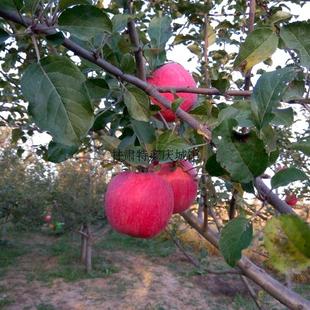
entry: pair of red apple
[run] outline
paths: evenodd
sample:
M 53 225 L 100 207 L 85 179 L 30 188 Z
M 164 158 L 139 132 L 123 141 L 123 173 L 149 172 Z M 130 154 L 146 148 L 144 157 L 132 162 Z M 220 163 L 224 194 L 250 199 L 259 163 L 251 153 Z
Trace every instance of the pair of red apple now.
M 181 87 L 183 88 L 196 87 L 196 83 L 192 76 L 184 67 L 177 63 L 169 63 L 162 66 L 155 70 L 147 80 L 147 82 L 157 87 L 165 87 L 176 88 Z M 197 100 L 197 94 L 192 93 L 188 93 L 176 92 L 177 97 L 183 99 L 183 101 L 180 105 L 180 109 L 186 111 L 190 110 Z M 167 122 L 171 122 L 175 121 L 176 117 L 175 113 L 172 110 L 168 109 L 158 102 L 156 99 L 152 98 L 153 103 L 161 108 L 161 113 Z M 172 103 L 175 99 L 174 93 L 162 93 L 163 98 L 164 97 Z
M 104 205 L 107 218 L 112 227 L 117 231 L 134 237 L 147 238 L 153 237 L 162 231 L 168 223 L 173 213 L 177 213 L 182 212 L 189 208 L 195 199 L 198 187 L 196 177 L 196 171 L 193 167 L 190 162 L 184 160 L 179 162 L 167 163 L 156 165 L 151 165 L 148 172 L 124 172 L 114 177 L 109 184 L 106 192 Z

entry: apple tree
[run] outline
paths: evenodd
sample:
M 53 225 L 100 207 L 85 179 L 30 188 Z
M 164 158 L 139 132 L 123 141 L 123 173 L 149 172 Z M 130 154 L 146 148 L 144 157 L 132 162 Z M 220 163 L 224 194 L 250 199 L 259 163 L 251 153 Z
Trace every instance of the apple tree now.
M 275 193 L 275 189 L 288 187 L 291 182 L 300 181 L 306 187 L 309 183 L 309 172 L 306 164 L 309 154 L 309 129 L 301 128 L 296 136 L 294 127 L 298 118 L 309 118 L 310 23 L 294 19 L 293 4 L 302 8 L 305 1 L 224 1 L 215 0 L 179 1 L 166 0 L 136 1 L 118 0 L 109 2 L 85 0 L 77 1 L 4 0 L 0 2 L 1 84 L 1 124 L 18 129 L 20 139 L 26 139 L 35 132 L 48 132 L 52 138 L 48 145 L 38 147 L 37 152 L 47 160 L 60 163 L 82 150 L 86 152 L 95 146 L 98 155 L 108 152 L 128 169 L 142 173 L 154 162 L 177 162 L 184 159 L 192 160 L 199 170 L 200 181 L 201 223 L 194 212 L 182 212 L 180 216 L 222 252 L 227 263 L 252 280 L 290 309 L 309 309 L 309 302 L 274 278 L 241 253 L 253 241 L 253 222 L 263 209 L 268 214 L 264 237 L 266 247 L 274 266 L 284 273 L 291 268 L 302 270 L 309 267 L 309 226 L 290 206 Z M 175 58 L 170 51 L 186 55 L 188 50 L 195 83 L 178 83 L 182 75 L 179 71 L 167 79 L 172 69 L 155 81 L 155 74 Z M 229 194 L 229 221 L 220 219 L 214 208 L 218 200 L 218 185 L 224 187 Z M 254 195 L 262 201 L 261 208 L 249 214 L 244 198 L 246 193 Z M 287 167 L 271 174 L 269 186 L 261 179 L 285 159 Z M 193 105 L 184 105 L 190 94 L 197 99 Z M 288 59 L 274 65 L 275 56 Z M 303 159 L 295 165 L 294 153 Z M 210 227 L 210 219 L 216 223 L 217 231 Z

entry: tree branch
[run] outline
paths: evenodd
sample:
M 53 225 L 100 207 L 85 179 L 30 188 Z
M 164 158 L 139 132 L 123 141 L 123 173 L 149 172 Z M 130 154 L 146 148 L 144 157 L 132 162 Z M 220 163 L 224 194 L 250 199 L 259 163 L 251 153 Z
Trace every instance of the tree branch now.
M 265 184 L 261 178 L 257 177 L 254 182 L 254 184 L 259 193 L 262 198 L 262 200 L 264 200 L 271 204 L 278 212 L 285 214 L 296 214 L 292 208 L 284 201 L 283 201 L 274 193 L 273 193 L 271 189 L 270 190 L 266 184 L 265 186 Z
M 130 40 L 134 47 L 134 53 L 137 69 L 137 75 L 140 79 L 145 81 L 146 80 L 146 76 L 145 67 L 142 48 L 141 49 L 139 38 L 136 27 L 135 26 L 135 21 L 130 16 L 128 23 L 128 29 Z M 132 2 L 133 1 L 129 0 L 128 3 L 129 14 L 132 14 Z
M 266 291 L 271 295 L 289 308 L 289 309 L 304 310 L 310 309 L 310 302 L 305 299 L 301 296 L 286 287 L 268 274 L 261 268 L 252 263 L 247 257 L 243 256 L 238 262 L 237 265 L 241 270 L 243 274 L 252 280 Z M 212 231 L 210 229 L 205 233 L 202 228 L 193 217 L 189 214 L 185 212 L 181 214 L 185 221 L 198 232 L 207 240 L 211 243 L 217 248 L 219 248 L 218 241 L 218 236 Z
M 171 102 L 160 94 L 154 86 L 132 75 L 124 73 L 119 69 L 102 58 L 99 57 L 94 53 L 82 47 L 69 39 L 65 38 L 62 45 L 71 51 L 76 55 L 88 60 L 97 65 L 107 72 L 117 77 L 122 80 L 132 84 L 145 91 L 147 94 L 155 99 L 165 107 L 171 110 Z M 17 12 L 0 9 L 0 16 L 4 18 L 20 24 L 26 27 L 31 27 L 31 30 L 35 33 L 49 35 L 57 33 L 56 29 L 54 27 L 50 27 L 44 23 L 33 24 L 31 19 L 26 17 L 21 18 Z M 175 113 L 178 117 L 188 124 L 200 134 L 204 136 L 209 141 L 211 141 L 211 132 L 207 124 L 202 124 L 196 119 L 186 112 L 178 108 Z

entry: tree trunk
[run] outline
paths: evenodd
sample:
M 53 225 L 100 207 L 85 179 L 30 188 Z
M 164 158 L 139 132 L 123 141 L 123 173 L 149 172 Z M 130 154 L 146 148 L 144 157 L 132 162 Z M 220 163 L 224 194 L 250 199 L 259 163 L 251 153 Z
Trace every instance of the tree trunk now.
M 85 225 L 83 224 L 81 228 L 81 256 L 80 258 L 82 263 L 85 263 L 86 259 L 87 242 L 87 237 L 85 236 L 86 232 Z
M 252 263 L 251 260 L 244 256 L 238 261 L 237 265 L 243 273 L 246 276 L 260 286 L 267 292 L 279 301 L 290 309 L 302 310 L 306 310 L 310 309 L 310 302 L 305 299 L 279 282 L 268 274 L 261 268 Z M 217 235 L 209 229 L 208 231 L 203 231 L 202 227 L 198 224 L 196 220 L 189 214 L 185 212 L 181 214 L 188 224 L 196 230 L 206 239 L 210 242 L 217 248 L 219 247 Z
M 86 240 L 86 259 L 85 264 L 87 273 L 90 273 L 92 270 L 92 244 L 91 231 L 90 226 L 88 223 L 86 226 L 87 237 Z

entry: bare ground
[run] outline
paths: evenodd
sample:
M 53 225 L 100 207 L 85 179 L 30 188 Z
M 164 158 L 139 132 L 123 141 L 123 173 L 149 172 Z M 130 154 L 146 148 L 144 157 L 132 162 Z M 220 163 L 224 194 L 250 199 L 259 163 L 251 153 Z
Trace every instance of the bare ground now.
M 48 310 L 93 310 L 97 309 L 112 310 L 188 310 L 195 309 L 199 310 L 212 309 L 216 310 L 243 309 L 247 310 L 256 309 L 238 275 L 187 275 L 192 268 L 180 252 L 176 252 L 166 257 L 152 257 L 139 253 L 115 250 L 111 251 L 101 250 L 95 254 L 111 262 L 119 271 L 102 278 L 86 279 L 73 282 L 66 282 L 61 278 L 48 282 L 38 281 L 28 276 L 42 266 L 46 270 L 52 270 L 57 264 L 57 257 L 49 256 L 40 251 L 40 246 L 52 244 L 54 240 L 50 237 L 34 235 L 28 242 L 31 247 L 31 251 L 17 259 L 17 263 L 9 268 L 4 277 L 0 277 L 0 309 L 13 310 L 29 309 Z M 211 257 L 211 261 L 215 262 L 221 258 Z M 278 306 L 270 309 L 286 309 Z M 7 300 L 8 302 L 1 305 L 1 300 Z

